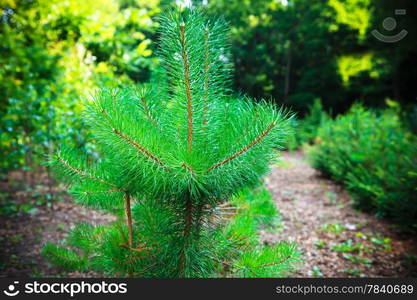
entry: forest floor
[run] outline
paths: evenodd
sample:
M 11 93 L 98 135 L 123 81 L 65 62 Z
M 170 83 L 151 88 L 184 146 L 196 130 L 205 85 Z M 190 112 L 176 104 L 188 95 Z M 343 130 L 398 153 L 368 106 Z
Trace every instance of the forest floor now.
M 368 214 L 354 210 L 352 206 L 351 199 L 341 186 L 321 177 L 319 173 L 309 166 L 302 152 L 284 153 L 279 164 L 273 167 L 272 173 L 266 178 L 266 184 L 281 214 L 281 222 L 275 230 L 261 232 L 262 241 L 268 245 L 282 240 L 296 242 L 303 255 L 303 260 L 298 271 L 291 276 L 300 277 L 394 277 L 417 276 L 417 237 L 399 233 L 392 224 Z M 0 277 L 83 277 L 100 276 L 94 273 L 65 273 L 49 264 L 40 254 L 40 250 L 45 242 L 51 241 L 56 242 L 64 239 L 68 231 L 75 223 L 82 222 L 101 224 L 113 221 L 113 217 L 96 211 L 88 210 L 73 203 L 61 188 L 54 187 L 54 194 L 61 200 L 52 202 L 44 198 L 48 188 L 40 184 L 31 189 L 23 190 L 9 181 L 0 181 Z M 45 182 L 41 178 L 37 178 L 39 182 Z
M 278 165 L 272 168 L 272 173 L 266 178 L 266 186 L 271 193 L 282 217 L 282 223 L 276 232 L 262 232 L 263 243 L 274 243 L 280 240 L 295 242 L 302 252 L 304 261 L 295 276 L 300 277 L 408 277 L 417 275 L 417 237 L 399 233 L 393 224 L 369 214 L 354 210 L 351 198 L 343 188 L 331 181 L 321 177 L 320 173 L 309 165 L 305 156 L 302 152 L 284 152 Z
M 2 214 L 0 220 L 0 277 L 102 277 L 94 272 L 84 273 L 67 273 L 47 262 L 40 252 L 45 242 L 58 242 L 64 240 L 68 232 L 76 223 L 85 222 L 91 224 L 105 224 L 115 220 L 115 217 L 75 204 L 64 191 L 64 187 L 53 187 L 54 201 L 46 200 L 45 196 L 50 192 L 45 184 L 47 180 L 43 173 L 43 178 L 35 178 L 39 184 L 30 189 L 23 190 L 15 187 L 11 183 L 0 182 L 0 190 L 2 194 L 12 194 L 13 201 L 2 205 Z M 10 213 L 4 215 L 6 209 Z M 1 198 L 0 201 L 8 201 Z

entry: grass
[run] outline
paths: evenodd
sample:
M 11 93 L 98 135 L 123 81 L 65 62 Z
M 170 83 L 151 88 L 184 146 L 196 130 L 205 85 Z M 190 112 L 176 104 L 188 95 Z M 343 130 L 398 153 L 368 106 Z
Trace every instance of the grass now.
M 372 259 L 368 259 L 368 258 L 357 255 L 351 254 L 344 254 L 343 257 L 351 262 L 355 264 L 361 264 L 370 265 L 374 262 Z
M 320 232 L 324 232 L 336 234 L 340 234 L 341 233 L 347 229 L 346 227 L 337 222 L 333 223 L 327 223 L 321 226 L 318 230 Z
M 360 253 L 365 252 L 369 252 L 369 250 L 364 244 L 360 243 L 356 243 L 356 244 L 350 239 L 338 244 L 333 246 L 331 249 L 338 252 L 345 253 L 358 252 Z
M 315 246 L 319 249 L 322 249 L 327 246 L 327 243 L 324 241 L 320 240 L 315 242 Z
M 355 268 L 352 269 L 348 268 L 346 269 L 344 269 L 343 272 L 349 275 L 350 275 L 358 277 L 361 275 L 361 271 L 359 269 Z
M 312 275 L 315 277 L 322 277 L 324 276 L 320 268 L 321 267 L 315 266 L 312 269 Z

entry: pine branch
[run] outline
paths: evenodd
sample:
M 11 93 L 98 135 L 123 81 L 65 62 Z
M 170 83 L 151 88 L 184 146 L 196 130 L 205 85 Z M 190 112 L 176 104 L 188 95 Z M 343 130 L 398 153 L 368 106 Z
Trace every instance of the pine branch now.
M 146 242 L 142 242 L 144 243 L 140 243 L 134 248 L 126 244 L 122 244 L 118 246 L 123 247 L 129 249 L 136 252 L 143 252 L 152 250 L 156 249 L 160 249 L 159 248 L 151 247 L 147 246 Z
M 82 261 L 81 259 L 73 258 L 71 258 L 67 256 L 61 255 L 55 252 L 55 253 L 51 251 L 47 254 L 49 255 L 59 259 L 63 261 L 67 261 L 73 263 L 81 263 Z
M 259 112 L 256 112 L 254 116 L 254 118 L 252 123 L 247 125 L 244 130 L 243 129 L 244 134 L 240 136 L 240 137 L 236 139 L 236 141 L 232 143 L 232 146 L 235 145 L 239 144 L 248 134 L 249 133 L 251 128 L 253 128 L 256 122 L 256 121 L 259 117 Z
M 145 256 L 137 256 L 125 261 L 121 261 L 115 258 L 111 258 L 111 260 L 119 264 L 120 265 L 126 265 L 137 262 L 138 261 L 141 259 L 149 257 L 153 257 L 153 255 L 149 255 Z
M 154 263 L 152 264 L 151 264 L 144 269 L 140 272 L 135 273 L 131 274 L 136 277 L 138 277 L 144 274 L 149 270 L 151 269 L 159 263 Z
M 138 150 L 142 155 L 160 165 L 161 166 L 166 167 L 166 165 L 156 156 L 150 151 L 140 144 L 136 142 L 128 136 L 122 133 L 122 132 L 115 128 L 112 128 L 113 132 L 128 143 L 129 144 Z
M 113 127 L 112 131 L 122 139 L 126 141 L 129 144 L 137 149 L 143 155 L 147 158 L 151 160 L 164 167 L 166 167 L 166 165 L 155 155 L 150 151 L 140 144 L 136 142 L 131 138 L 128 136 L 124 134 L 119 130 Z M 108 121 L 111 126 L 113 126 L 113 123 L 110 117 L 107 113 L 102 107 L 100 110 L 101 112 L 105 117 Z
M 189 166 L 184 162 L 182 162 L 181 165 L 182 166 L 188 171 L 193 174 L 197 173 L 196 172 L 193 168 Z
M 128 240 L 127 240 L 122 227 L 121 227 L 120 223 L 116 223 L 116 226 L 120 234 L 121 239 L 125 242 L 122 244 L 128 244 Z
M 146 102 L 145 97 L 141 97 L 141 102 L 145 113 L 150 122 L 154 124 L 155 127 L 159 128 L 158 123 L 157 125 L 156 121 L 151 114 L 151 113 L 148 107 Z
M 184 79 L 185 89 L 187 101 L 187 109 L 188 135 L 187 140 L 188 148 L 189 152 L 192 152 L 193 127 L 193 117 L 192 98 L 190 78 L 190 70 L 188 53 L 186 47 L 185 24 L 181 22 L 180 27 L 180 33 L 181 53 L 184 69 Z
M 117 188 L 118 187 L 114 184 L 101 178 L 97 177 L 94 176 L 88 173 L 73 166 L 68 162 L 61 157 L 58 157 L 58 160 L 61 164 L 72 172 L 82 177 L 85 177 L 91 180 L 96 181 L 109 185 L 109 186 Z
M 86 257 L 81 257 L 73 251 L 66 248 L 60 247 L 51 243 L 46 243 L 40 252 L 44 255 L 50 259 L 50 260 L 66 269 L 73 270 L 82 270 L 87 266 L 88 261 Z
M 245 269 L 249 271 L 251 274 L 252 272 L 252 275 L 256 276 L 254 277 L 259 277 L 259 275 L 251 269 L 247 267 L 242 268 Z
M 89 191 L 85 191 L 84 194 L 87 195 L 101 194 L 106 193 L 111 194 L 109 193 L 121 192 L 125 192 L 125 190 L 121 189 L 110 189 L 112 190 L 102 191 L 94 191 L 96 192 Z
M 126 192 L 125 195 L 125 206 L 126 222 L 128 227 L 129 241 L 128 239 L 129 245 L 129 247 L 132 248 L 133 246 L 133 230 L 132 225 L 131 206 L 131 201 L 130 194 Z
M 148 105 L 147 102 L 146 98 L 147 94 L 145 89 L 140 90 L 137 88 L 135 90 L 135 94 L 138 99 L 139 99 L 141 106 L 142 104 L 143 111 L 145 114 L 148 120 L 159 130 L 161 130 L 160 126 L 154 117 L 151 112 L 151 110 Z
M 287 256 L 278 261 L 265 264 L 259 266 L 259 268 L 261 268 L 273 266 L 281 264 L 285 262 L 291 258 L 291 256 Z
M 225 164 L 239 156 L 243 154 L 249 150 L 265 138 L 270 131 L 275 127 L 276 124 L 277 123 L 273 122 L 259 135 L 249 144 L 245 146 L 237 152 L 220 162 L 210 167 L 207 171 L 208 172 L 209 172 Z

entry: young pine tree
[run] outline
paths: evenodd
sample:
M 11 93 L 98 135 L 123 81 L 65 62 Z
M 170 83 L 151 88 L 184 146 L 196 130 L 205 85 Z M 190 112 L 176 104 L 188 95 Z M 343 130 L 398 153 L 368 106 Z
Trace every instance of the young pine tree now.
M 242 187 L 255 186 L 266 172 L 276 153 L 275 148 L 280 147 L 288 129 L 288 116 L 264 101 L 256 104 L 246 97 L 232 97 L 230 91 L 231 64 L 225 26 L 221 20 L 210 20 L 194 10 L 174 13 L 161 18 L 160 53 L 163 69 L 149 85 L 121 90 L 101 90 L 86 110 L 85 121 L 89 126 L 101 157 L 94 164 L 86 158 L 65 149 L 53 155 L 50 164 L 62 175 L 69 180 L 76 203 L 117 214 L 120 220 L 109 225 L 97 226 L 82 224 L 76 226 L 66 240 L 68 246 L 46 244 L 42 252 L 52 261 L 69 269 L 83 270 L 92 269 L 113 276 L 164 277 L 205 277 L 216 276 L 223 265 L 239 268 L 235 263 L 241 257 L 261 275 L 264 268 L 269 275 L 282 271 L 283 264 L 289 264 L 294 251 L 291 247 L 272 248 L 260 253 L 256 245 L 244 254 L 241 249 L 254 244 L 225 230 L 216 217 L 219 205 L 227 201 Z M 243 274 L 256 274 L 252 270 L 246 270 Z

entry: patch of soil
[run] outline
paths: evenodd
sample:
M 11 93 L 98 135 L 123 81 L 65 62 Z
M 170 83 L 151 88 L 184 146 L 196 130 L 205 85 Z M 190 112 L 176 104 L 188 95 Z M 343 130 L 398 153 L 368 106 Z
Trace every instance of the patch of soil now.
M 0 224 L 0 277 L 25 277 L 29 276 L 38 277 L 54 277 L 58 276 L 73 277 L 100 277 L 100 275 L 92 272 L 84 273 L 66 273 L 50 264 L 40 255 L 40 251 L 43 245 L 47 242 L 58 242 L 64 240 L 68 232 L 76 223 L 85 222 L 92 224 L 104 224 L 113 221 L 114 217 L 110 215 L 106 215 L 100 212 L 85 208 L 74 203 L 70 200 L 68 195 L 62 193 L 62 188 L 54 187 L 52 192 L 56 196 L 62 194 L 59 201 L 52 201 L 50 207 L 45 204 L 40 206 L 32 205 L 36 210 L 32 213 L 19 213 L 12 215 L 1 215 Z M 45 195 L 47 191 L 45 186 L 41 185 L 34 190 L 30 191 L 14 190 L 7 183 L 2 182 L 0 186 L 2 193 L 6 192 L 10 196 L 6 199 L 2 197 L 0 205 L 4 205 L 4 201 L 13 200 L 16 205 L 21 205 L 35 200 L 32 195 Z
M 320 173 L 309 166 L 302 152 L 283 153 L 282 159 L 278 166 L 274 166 L 270 175 L 266 180 L 266 186 L 272 194 L 276 204 L 282 216 L 283 224 L 281 229 L 277 232 L 262 232 L 263 243 L 275 243 L 281 240 L 296 242 L 303 253 L 303 261 L 298 272 L 293 276 L 300 277 L 408 277 L 417 275 L 417 237 L 399 233 L 394 228 L 393 224 L 369 214 L 354 210 L 350 196 L 338 185 L 329 180 L 320 177 Z

